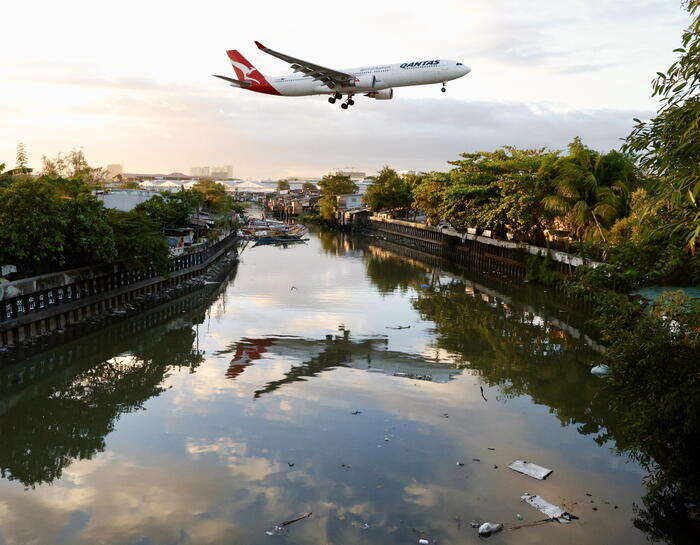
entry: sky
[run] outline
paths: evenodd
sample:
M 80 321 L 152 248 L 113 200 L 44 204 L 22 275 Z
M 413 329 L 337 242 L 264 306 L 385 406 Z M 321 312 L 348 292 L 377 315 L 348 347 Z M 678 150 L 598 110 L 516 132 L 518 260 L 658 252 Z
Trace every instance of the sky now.
M 17 142 L 25 143 L 31 166 L 40 167 L 42 157 L 81 148 L 92 165 L 123 163 L 125 172 L 188 172 L 191 166 L 232 164 L 237 178 L 258 179 L 321 175 L 330 169 L 351 166 L 370 172 L 387 165 L 397 169 L 444 170 L 460 153 L 495 149 L 501 146 L 562 149 L 576 136 L 601 152 L 618 147 L 632 125 L 632 117 L 649 118 L 658 106 L 651 95 L 651 78 L 671 64 L 689 18 L 678 0 L 529 0 L 462 0 L 383 2 L 359 0 L 346 4 L 300 0 L 293 2 L 222 2 L 207 0 L 186 3 L 124 0 L 114 3 L 68 0 L 61 2 L 12 2 L 3 8 L 4 27 L 0 36 L 0 162 L 13 167 Z M 265 76 L 289 73 L 287 64 L 256 49 L 252 40 L 303 59 L 336 69 L 358 66 L 438 58 L 461 60 L 472 68 L 470 75 L 449 83 L 444 94 L 437 85 L 396 89 L 393 101 L 375 101 L 361 96 L 349 111 L 329 104 L 325 97 L 275 97 L 232 88 L 210 74 L 234 75 L 224 51 L 238 48 Z

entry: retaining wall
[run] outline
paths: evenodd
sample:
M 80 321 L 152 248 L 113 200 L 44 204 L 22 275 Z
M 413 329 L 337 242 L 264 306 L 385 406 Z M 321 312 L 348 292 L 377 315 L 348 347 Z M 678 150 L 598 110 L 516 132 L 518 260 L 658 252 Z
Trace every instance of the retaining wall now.
M 178 250 L 178 254 L 172 257 L 168 274 L 158 275 L 152 267 L 139 270 L 131 269 L 120 263 L 76 269 L 19 280 L 0 285 L 0 347 L 16 345 L 30 338 L 51 332 L 81 321 L 88 317 L 122 305 L 139 295 L 156 292 L 199 275 L 218 258 L 236 243 L 235 231 L 213 244 L 202 244 Z
M 596 267 L 602 263 L 589 260 L 564 252 L 526 244 L 492 238 L 469 233 L 461 234 L 449 229 L 444 229 L 406 221 L 382 218 L 377 216 L 371 216 L 366 223 L 369 229 L 382 235 L 386 239 L 444 257 L 466 266 L 473 266 L 482 271 L 493 270 L 520 278 L 525 276 L 527 258 L 532 255 L 549 256 L 552 261 L 552 268 L 563 274 L 570 274 L 574 268 L 580 266 Z

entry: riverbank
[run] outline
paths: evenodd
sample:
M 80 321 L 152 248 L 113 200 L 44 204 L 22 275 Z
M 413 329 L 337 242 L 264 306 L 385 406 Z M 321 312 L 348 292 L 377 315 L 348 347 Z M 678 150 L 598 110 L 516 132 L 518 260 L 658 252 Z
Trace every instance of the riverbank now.
M 153 268 L 146 269 L 128 268 L 121 264 L 85 268 L 0 284 L 0 350 L 35 344 L 38 339 L 64 334 L 67 329 L 135 311 L 142 305 L 168 297 L 172 292 L 203 284 L 206 280 L 208 271 L 222 259 L 228 262 L 236 259 L 235 246 L 238 240 L 236 233 L 232 232 L 212 244 L 203 244 L 181 249 L 171 257 L 169 271 L 165 274 L 157 274 Z

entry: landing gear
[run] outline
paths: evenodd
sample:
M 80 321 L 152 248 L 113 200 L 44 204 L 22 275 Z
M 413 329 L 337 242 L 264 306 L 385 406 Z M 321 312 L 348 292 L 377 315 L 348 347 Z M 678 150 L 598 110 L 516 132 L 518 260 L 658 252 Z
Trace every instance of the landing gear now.
M 347 103 L 349 106 L 353 106 L 355 103 L 353 99 L 351 98 L 349 98 L 347 102 Z
M 342 98 L 342 94 L 340 92 L 336 92 L 334 96 L 336 99 L 340 99 Z
M 348 109 L 348 103 L 342 103 L 341 106 L 341 108 L 345 110 Z
M 334 104 L 336 102 L 336 98 L 334 97 L 329 97 L 328 100 L 329 103 Z
M 441 92 L 446 92 L 446 86 L 445 88 L 446 83 L 444 81 L 442 84 Z

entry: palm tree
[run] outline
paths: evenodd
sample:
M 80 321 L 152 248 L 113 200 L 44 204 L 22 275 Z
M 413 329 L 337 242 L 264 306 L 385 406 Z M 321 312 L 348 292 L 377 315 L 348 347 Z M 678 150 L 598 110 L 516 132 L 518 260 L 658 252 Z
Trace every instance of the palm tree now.
M 543 198 L 542 202 L 545 208 L 555 213 L 577 238 L 593 240 L 600 239 L 606 241 L 605 233 L 617 219 L 627 216 L 630 210 L 630 195 L 639 182 L 634 162 L 627 155 L 614 151 L 602 155 L 584 146 L 578 136 L 569 146 L 569 154 L 556 160 L 554 165 L 553 194 Z

